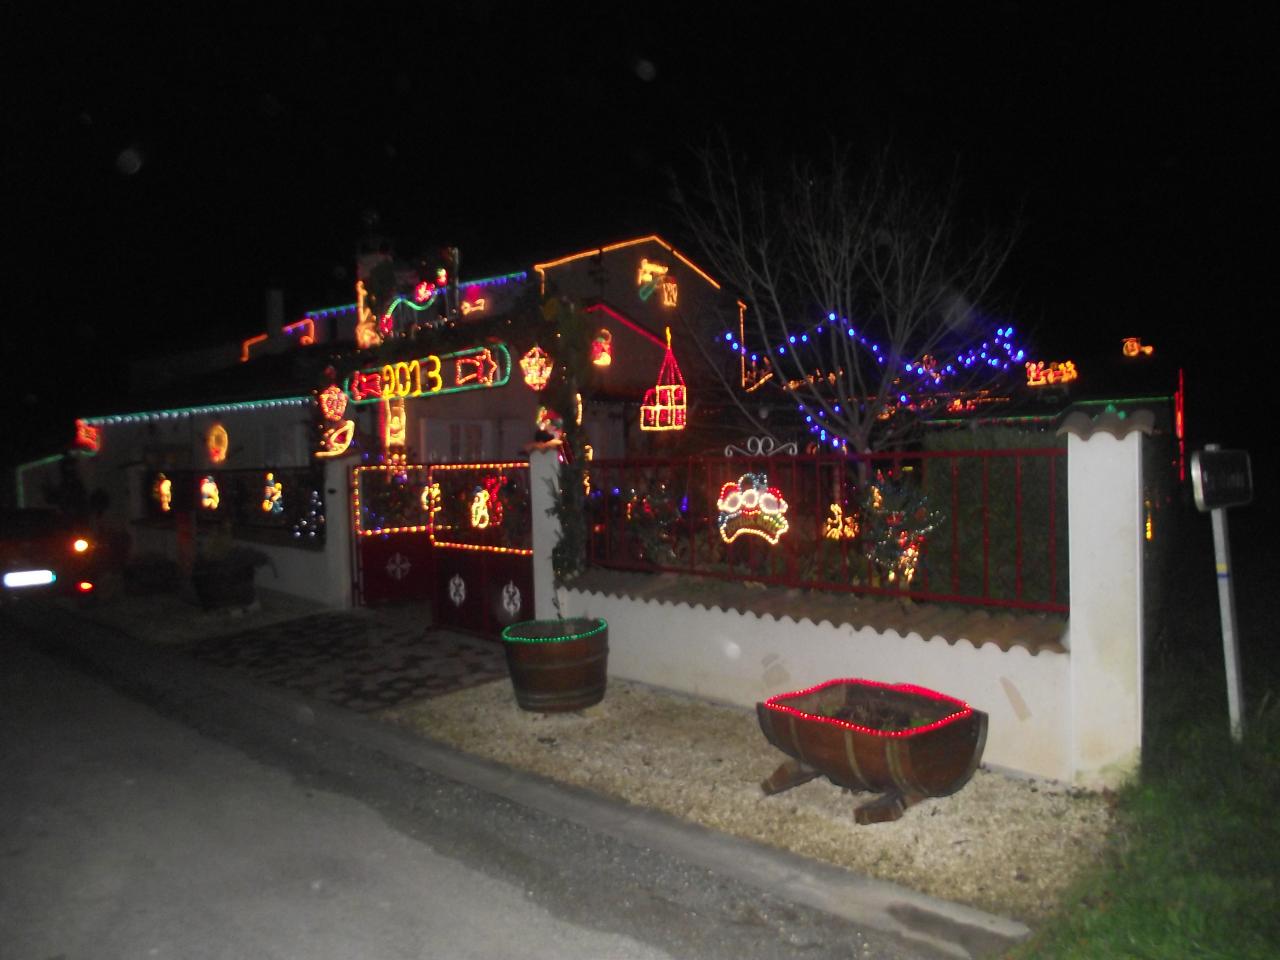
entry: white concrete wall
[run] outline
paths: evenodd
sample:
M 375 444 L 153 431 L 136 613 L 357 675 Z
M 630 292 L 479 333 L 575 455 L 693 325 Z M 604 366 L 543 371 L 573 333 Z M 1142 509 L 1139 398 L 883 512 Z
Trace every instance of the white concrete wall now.
M 911 682 L 957 697 L 990 715 L 985 762 L 1008 769 L 1063 781 L 1069 780 L 1069 657 L 1047 651 L 1034 656 L 1018 646 L 1005 653 L 992 642 L 976 648 L 965 638 L 950 645 L 947 640 L 863 629 L 745 613 L 568 591 L 565 615 L 596 615 L 609 621 L 609 674 L 741 706 L 831 679 L 854 677 L 886 682 Z
M 1069 513 L 1071 601 L 1068 654 L 1042 652 L 1033 656 L 1021 645 L 1003 651 L 991 642 L 976 648 L 966 637 L 922 637 L 745 613 L 562 589 L 563 616 L 603 616 L 610 624 L 609 674 L 746 707 L 769 696 L 835 678 L 848 677 L 920 684 L 963 699 L 990 716 L 985 762 L 1013 771 L 1094 788 L 1113 786 L 1133 774 L 1140 758 L 1142 729 L 1141 434 L 1133 430 L 1120 438 L 1101 429 L 1084 438 L 1073 434 L 1069 441 Z M 536 616 L 555 617 L 550 552 L 558 533 L 554 519 L 545 515 L 551 499 L 544 477 L 554 476 L 555 454 L 536 454 L 531 460 L 534 525 Z
M 1077 784 L 1092 788 L 1116 786 L 1136 772 L 1141 757 L 1143 700 L 1142 679 L 1143 596 L 1142 571 L 1143 514 L 1141 433 L 1134 431 L 1120 438 L 1099 429 L 1086 437 L 1069 432 L 1068 449 L 1071 618 L 1068 635 L 1072 724 L 1071 763 Z

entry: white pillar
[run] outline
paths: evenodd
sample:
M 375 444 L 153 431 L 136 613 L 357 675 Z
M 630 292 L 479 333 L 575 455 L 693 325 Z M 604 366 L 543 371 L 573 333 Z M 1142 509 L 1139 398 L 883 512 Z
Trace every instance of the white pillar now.
M 529 458 L 530 468 L 529 479 L 532 516 L 532 531 L 534 604 L 534 616 L 538 619 L 555 619 L 559 613 L 556 608 L 552 551 L 560 537 L 560 524 L 557 518 L 548 512 L 555 502 L 559 489 L 559 463 L 557 450 L 532 450 Z
M 1117 786 L 1138 771 L 1142 739 L 1143 529 L 1142 434 L 1151 430 L 1150 413 L 1141 412 L 1122 420 L 1110 413 L 1093 420 L 1082 414 L 1072 414 L 1059 431 L 1068 434 L 1070 617 L 1069 631 L 1071 730 L 1071 764 L 1075 783 L 1093 789 Z
M 354 603 L 352 587 L 354 558 L 352 549 L 351 480 L 352 459 L 328 458 L 324 461 L 322 493 L 325 505 L 325 524 L 324 575 L 328 585 L 326 592 L 330 606 L 340 609 L 350 609 Z

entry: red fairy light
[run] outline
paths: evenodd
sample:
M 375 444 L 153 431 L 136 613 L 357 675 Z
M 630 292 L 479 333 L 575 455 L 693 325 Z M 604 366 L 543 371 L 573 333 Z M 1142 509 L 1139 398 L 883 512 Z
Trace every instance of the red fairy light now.
M 911 684 L 891 684 L 855 678 L 830 680 L 803 690 L 777 695 L 765 701 L 764 706 L 773 711 L 872 735 L 891 738 L 908 738 L 952 724 L 973 715 L 973 709 L 965 702 L 930 689 Z M 832 686 L 850 684 L 919 696 L 955 706 L 956 711 L 934 722 L 904 730 L 890 731 L 868 727 L 835 718 L 809 713 L 787 705 L 784 701 L 809 695 Z
M 666 351 L 656 386 L 646 392 L 641 409 L 641 429 L 648 431 L 681 430 L 685 428 L 687 415 L 686 389 L 682 374 L 672 352 L 670 330 L 666 329 Z

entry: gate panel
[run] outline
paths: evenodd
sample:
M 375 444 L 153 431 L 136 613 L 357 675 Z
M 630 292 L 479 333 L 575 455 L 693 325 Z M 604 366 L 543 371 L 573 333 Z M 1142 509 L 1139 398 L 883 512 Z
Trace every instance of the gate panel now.
M 432 553 L 427 522 L 427 500 L 424 496 L 427 473 L 426 465 L 401 464 L 356 466 L 352 471 L 352 498 L 357 568 L 357 601 L 361 606 L 385 602 L 430 601 L 433 592 Z
M 533 617 L 531 520 L 527 462 L 432 465 L 428 471 L 430 537 L 434 550 L 435 576 L 433 610 L 437 624 L 496 637 L 507 624 Z

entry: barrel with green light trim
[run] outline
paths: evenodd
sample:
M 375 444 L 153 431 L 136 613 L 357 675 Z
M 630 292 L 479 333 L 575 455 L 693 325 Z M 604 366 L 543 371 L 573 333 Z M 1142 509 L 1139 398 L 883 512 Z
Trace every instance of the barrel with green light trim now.
M 502 631 L 507 662 L 518 706 L 527 711 L 548 713 L 580 710 L 598 703 L 604 698 L 607 682 L 608 626 L 604 618 L 582 618 L 527 621 L 513 624 Z

